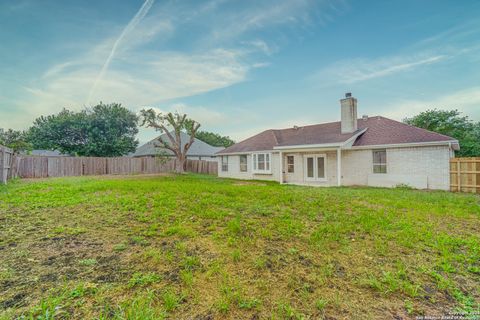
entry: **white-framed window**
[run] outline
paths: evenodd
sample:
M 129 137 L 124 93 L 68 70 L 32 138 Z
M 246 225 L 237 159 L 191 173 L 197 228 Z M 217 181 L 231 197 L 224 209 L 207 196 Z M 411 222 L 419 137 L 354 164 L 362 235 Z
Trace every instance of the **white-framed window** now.
M 294 156 L 292 155 L 288 156 L 287 157 L 287 172 L 290 173 L 294 173 Z
M 247 155 L 240 155 L 240 162 L 239 160 L 240 168 L 240 172 L 247 172 L 248 169 L 247 164 Z
M 227 172 L 228 170 L 228 156 L 222 156 L 221 159 L 222 168 L 222 172 Z
M 386 150 L 384 149 L 382 150 L 373 150 L 373 173 L 378 173 L 383 174 L 387 173 L 387 159 Z
M 253 171 L 254 173 L 267 174 L 271 173 L 271 154 L 269 153 L 255 153 L 252 155 Z

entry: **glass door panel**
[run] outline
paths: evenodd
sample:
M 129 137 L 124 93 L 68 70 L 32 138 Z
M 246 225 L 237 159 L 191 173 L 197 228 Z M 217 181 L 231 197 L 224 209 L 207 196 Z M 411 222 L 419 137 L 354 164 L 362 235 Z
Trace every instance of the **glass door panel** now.
M 314 157 L 307 157 L 306 160 L 307 168 L 306 173 L 307 171 L 307 178 L 312 179 L 314 179 Z
M 317 157 L 317 178 L 320 179 L 324 179 L 325 177 L 325 158 L 323 157 Z

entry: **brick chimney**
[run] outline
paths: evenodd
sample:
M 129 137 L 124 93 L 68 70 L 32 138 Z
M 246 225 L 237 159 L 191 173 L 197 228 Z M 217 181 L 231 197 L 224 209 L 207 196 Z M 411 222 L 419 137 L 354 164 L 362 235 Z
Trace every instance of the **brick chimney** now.
M 348 133 L 352 133 L 357 130 L 357 98 L 352 97 L 351 93 L 346 93 L 345 98 L 340 100 L 341 106 L 341 134 Z

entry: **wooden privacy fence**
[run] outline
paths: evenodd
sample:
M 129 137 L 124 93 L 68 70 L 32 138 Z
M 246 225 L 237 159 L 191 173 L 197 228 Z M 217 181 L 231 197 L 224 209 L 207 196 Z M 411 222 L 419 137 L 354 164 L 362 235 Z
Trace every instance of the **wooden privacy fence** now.
M 13 157 L 13 150 L 10 149 L 0 145 L 0 184 L 6 184 L 7 181 L 10 177 L 11 173 L 11 169 Z
M 95 175 L 128 174 L 150 174 L 171 172 L 175 169 L 176 159 L 170 159 L 166 161 L 162 161 L 157 158 L 151 157 L 142 157 L 138 158 L 124 157 L 109 158 L 103 157 L 58 157 L 36 156 L 18 156 L 19 161 L 14 172 L 14 177 L 25 178 L 36 178 L 57 177 L 72 176 Z M 187 160 L 186 167 L 186 171 L 197 173 L 212 174 L 217 175 L 217 162 L 201 160 Z
M 450 171 L 451 191 L 463 192 L 480 193 L 480 157 L 475 158 L 454 158 L 450 160 Z

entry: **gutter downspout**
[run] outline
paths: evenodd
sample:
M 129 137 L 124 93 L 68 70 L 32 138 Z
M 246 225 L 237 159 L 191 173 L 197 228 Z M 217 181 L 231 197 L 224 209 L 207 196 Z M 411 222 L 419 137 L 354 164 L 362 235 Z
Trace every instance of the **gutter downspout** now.
M 279 153 L 279 183 L 282 184 L 283 184 L 283 153 L 281 150 Z
M 340 146 L 337 150 L 337 186 L 341 186 L 342 185 L 341 178 L 342 180 L 341 171 L 342 173 L 341 166 L 341 149 Z

